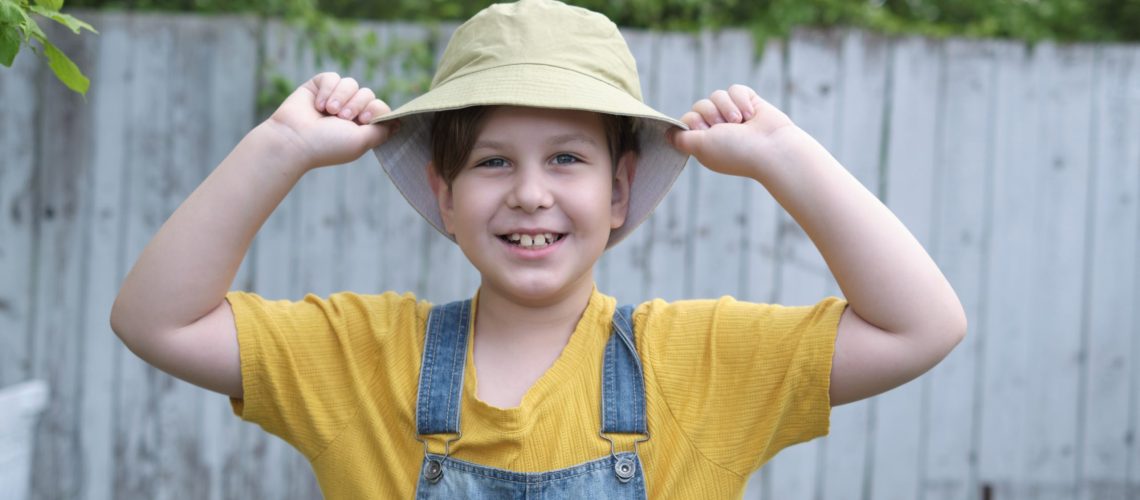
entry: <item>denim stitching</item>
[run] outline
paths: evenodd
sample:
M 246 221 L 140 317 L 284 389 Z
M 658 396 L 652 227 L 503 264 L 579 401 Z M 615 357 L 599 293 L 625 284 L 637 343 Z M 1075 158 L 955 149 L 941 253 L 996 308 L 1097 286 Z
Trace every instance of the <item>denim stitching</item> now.
M 521 484 L 541 484 L 575 477 L 599 470 L 606 470 L 613 467 L 616 460 L 612 457 L 607 455 L 584 463 L 552 471 L 527 473 L 510 471 L 503 469 L 481 465 L 429 452 L 429 459 L 433 458 L 438 460 L 448 468 L 481 476 Z M 629 456 L 634 459 L 639 471 L 643 470 L 638 456 L 631 452 L 620 452 L 616 454 L 618 459 Z
M 434 350 L 437 335 L 433 334 L 439 322 L 438 314 L 441 306 L 432 307 L 426 329 L 426 344 L 422 361 L 420 386 L 418 396 L 419 400 L 417 406 L 417 433 L 422 434 L 429 426 L 429 420 L 431 416 L 431 376 L 434 363 Z M 425 392 L 429 397 L 424 397 Z

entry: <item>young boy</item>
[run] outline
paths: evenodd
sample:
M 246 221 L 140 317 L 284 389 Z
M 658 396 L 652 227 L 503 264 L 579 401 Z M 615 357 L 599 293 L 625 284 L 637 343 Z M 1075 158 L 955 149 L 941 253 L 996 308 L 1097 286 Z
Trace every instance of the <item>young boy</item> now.
M 324 72 L 298 88 L 267 121 L 254 128 L 162 227 L 129 273 L 112 312 L 112 327 L 142 359 L 186 381 L 231 396 L 235 413 L 290 442 L 310 460 L 326 498 L 739 498 L 748 476 L 782 448 L 826 434 L 830 407 L 871 396 L 915 378 L 941 360 L 966 334 L 964 313 L 950 285 L 913 236 L 816 141 L 746 86 L 735 85 L 699 101 L 678 122 L 642 104 L 635 64 L 615 26 L 602 16 L 550 0 L 490 6 L 456 31 L 429 92 L 394 112 L 353 80 Z M 455 241 L 482 276 L 473 300 L 435 307 L 408 294 L 306 296 L 301 302 L 273 301 L 227 289 L 258 228 L 308 169 L 353 161 L 371 148 L 405 197 L 431 223 Z M 763 184 L 817 244 L 849 302 L 829 297 L 811 308 L 742 303 L 729 298 L 619 307 L 595 288 L 592 271 L 600 255 L 645 219 L 682 169 L 689 154 L 718 173 L 750 177 Z

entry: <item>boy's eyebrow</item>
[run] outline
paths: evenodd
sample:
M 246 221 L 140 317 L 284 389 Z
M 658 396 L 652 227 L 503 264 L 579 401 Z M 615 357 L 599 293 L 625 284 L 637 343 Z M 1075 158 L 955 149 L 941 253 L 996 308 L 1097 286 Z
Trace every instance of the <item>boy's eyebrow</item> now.
M 593 138 L 585 134 L 579 133 L 571 133 L 567 134 L 557 135 L 548 139 L 547 144 L 556 146 L 574 142 L 584 142 L 593 146 L 598 146 L 598 142 Z M 498 141 L 484 139 L 480 139 L 473 145 L 472 150 L 483 148 L 497 150 L 505 149 L 508 147 L 507 143 Z
M 571 133 L 569 134 L 565 134 L 552 137 L 547 142 L 551 145 L 560 145 L 572 142 L 584 142 L 597 147 L 598 143 L 593 138 L 585 134 L 579 133 Z

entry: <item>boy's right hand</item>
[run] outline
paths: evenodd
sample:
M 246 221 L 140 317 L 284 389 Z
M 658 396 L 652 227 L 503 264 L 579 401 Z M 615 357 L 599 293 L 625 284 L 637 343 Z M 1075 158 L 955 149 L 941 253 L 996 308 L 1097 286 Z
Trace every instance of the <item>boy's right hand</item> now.
M 291 156 L 309 168 L 346 163 L 356 160 L 370 149 L 381 144 L 398 129 L 398 121 L 372 125 L 367 123 L 373 118 L 391 112 L 390 108 L 367 87 L 360 87 L 353 78 L 343 78 L 336 73 L 327 72 L 316 75 L 293 92 L 263 125 L 272 133 L 277 134 L 289 150 Z

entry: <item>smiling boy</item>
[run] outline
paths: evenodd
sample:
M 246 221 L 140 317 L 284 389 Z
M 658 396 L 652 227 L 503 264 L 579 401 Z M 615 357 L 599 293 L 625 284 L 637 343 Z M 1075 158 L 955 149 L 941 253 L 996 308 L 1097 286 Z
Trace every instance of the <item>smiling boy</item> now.
M 160 229 L 127 277 L 112 312 L 112 328 L 139 357 L 181 378 L 232 397 L 235 413 L 290 442 L 310 460 L 326 498 L 739 498 L 748 476 L 785 446 L 826 434 L 830 408 L 896 387 L 936 365 L 966 334 L 961 304 L 937 267 L 907 229 L 817 142 L 749 88 L 738 84 L 698 101 L 679 121 L 642 104 L 635 64 L 615 26 L 602 16 L 550 0 L 491 6 L 456 30 L 429 92 L 393 112 L 352 79 L 324 72 L 303 85 L 246 137 Z M 352 160 L 372 148 L 399 190 L 427 221 L 456 242 L 483 279 L 473 299 L 435 306 L 407 294 L 307 296 L 301 302 L 275 301 L 227 289 L 257 229 L 307 170 Z M 593 269 L 599 257 L 645 219 L 681 171 L 689 153 L 714 172 L 751 178 L 764 185 L 818 246 L 846 297 L 803 307 L 743 303 L 733 299 L 649 302 L 621 307 L 594 286 Z

